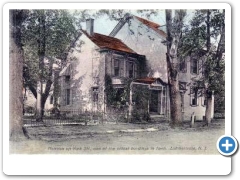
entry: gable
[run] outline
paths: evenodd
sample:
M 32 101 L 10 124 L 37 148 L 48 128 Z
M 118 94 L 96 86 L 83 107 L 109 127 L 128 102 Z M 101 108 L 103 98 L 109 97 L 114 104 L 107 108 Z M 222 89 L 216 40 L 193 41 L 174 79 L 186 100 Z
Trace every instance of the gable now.
M 167 36 L 167 35 L 164 31 L 159 28 L 161 27 L 160 25 L 156 23 L 140 17 L 133 15 L 126 14 L 119 22 L 112 31 L 109 36 L 114 37 L 115 37 L 117 33 L 118 35 L 118 33 L 123 27 L 127 22 L 132 20 L 138 23 L 142 24 L 146 27 L 152 30 L 153 30 L 153 32 L 159 36 L 160 34 L 161 38 L 165 39 Z M 132 23 L 131 21 L 130 24 Z
M 165 39 L 167 36 L 167 35 L 163 30 L 159 29 L 160 27 L 160 25 L 151 21 L 147 20 L 137 16 L 133 16 L 133 18 L 145 25 L 153 30 L 158 34 L 164 37 Z

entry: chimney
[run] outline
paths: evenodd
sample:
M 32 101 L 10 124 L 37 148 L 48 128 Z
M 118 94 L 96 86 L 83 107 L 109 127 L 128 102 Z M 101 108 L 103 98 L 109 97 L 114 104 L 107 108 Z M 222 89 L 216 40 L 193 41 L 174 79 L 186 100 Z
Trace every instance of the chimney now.
M 88 35 L 92 36 L 94 32 L 94 19 L 90 18 L 86 20 L 86 30 L 88 34 Z

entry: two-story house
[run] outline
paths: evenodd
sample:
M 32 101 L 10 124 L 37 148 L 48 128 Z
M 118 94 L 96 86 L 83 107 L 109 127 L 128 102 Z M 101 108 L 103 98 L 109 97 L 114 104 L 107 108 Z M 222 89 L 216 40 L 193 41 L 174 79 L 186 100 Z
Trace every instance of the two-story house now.
M 167 71 L 167 67 L 166 56 L 167 48 L 164 44 L 166 41 L 166 33 L 162 30 L 160 25 L 140 17 L 129 14 L 126 14 L 124 18 L 117 24 L 110 34 L 110 36 L 120 39 L 129 47 L 135 51 L 136 53 L 140 53 L 146 55 L 146 61 L 148 69 L 148 77 L 136 80 L 135 81 L 136 83 L 139 82 L 143 84 L 150 84 L 149 88 L 151 91 L 151 95 L 149 99 L 149 106 L 148 110 L 150 114 L 157 114 L 169 117 L 169 101 L 168 88 L 163 84 L 168 84 Z M 180 72 L 179 76 L 181 96 L 182 106 L 183 120 L 190 120 L 192 114 L 194 114 L 197 120 L 201 120 L 204 118 L 206 106 L 203 94 L 196 90 L 191 86 L 193 81 L 191 80 L 194 78 L 198 78 L 201 76 L 203 59 L 197 59 L 193 55 L 181 61 L 180 66 Z M 159 83 L 160 81 L 159 87 L 153 86 L 156 84 L 157 78 Z M 212 118 L 213 116 L 214 104 L 213 100 L 212 107 Z M 166 93 L 164 89 L 165 89 L 166 87 Z
M 60 73 L 60 85 L 61 89 L 60 106 L 61 112 L 66 112 L 66 114 L 78 114 L 86 112 L 98 112 L 102 113 L 107 111 L 107 100 L 105 86 L 106 76 L 111 77 L 111 84 L 113 88 L 121 93 L 124 87 L 124 79 L 140 78 L 143 71 L 141 65 L 144 60 L 145 62 L 145 56 L 141 55 L 130 48 L 122 41 L 114 37 L 104 35 L 94 32 L 94 20 L 89 18 L 86 22 L 86 30 L 81 30 L 79 37 L 76 42 L 74 47 L 68 57 L 68 62 Z

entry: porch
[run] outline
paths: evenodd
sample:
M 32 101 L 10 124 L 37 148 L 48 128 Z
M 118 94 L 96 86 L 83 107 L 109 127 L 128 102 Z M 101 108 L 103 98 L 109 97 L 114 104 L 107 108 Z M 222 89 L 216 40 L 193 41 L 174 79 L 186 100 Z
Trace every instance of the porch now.
M 137 79 L 130 84 L 130 93 L 129 114 L 131 117 L 133 110 L 134 112 L 134 108 L 137 108 L 139 112 L 140 111 L 142 110 L 146 112 L 150 115 L 151 118 L 163 118 L 169 119 L 170 115 L 170 109 L 168 87 L 167 83 L 163 82 L 160 78 L 152 78 L 148 77 L 141 79 Z M 140 87 L 144 87 L 147 90 L 144 101 L 146 101 L 147 107 L 144 108 L 144 110 L 140 107 L 136 107 L 138 104 L 139 99 L 135 99 L 139 97 L 137 96 L 136 98 L 136 90 L 137 88 L 139 92 Z M 144 96 L 143 94 L 141 97 Z

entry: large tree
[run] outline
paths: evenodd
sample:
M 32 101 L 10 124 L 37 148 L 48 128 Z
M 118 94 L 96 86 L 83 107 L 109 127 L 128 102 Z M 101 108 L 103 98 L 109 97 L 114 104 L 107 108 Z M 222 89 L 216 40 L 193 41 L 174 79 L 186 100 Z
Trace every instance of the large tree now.
M 197 10 L 186 31 L 183 36 L 181 44 L 181 48 L 179 49 L 181 56 L 190 56 L 194 55 L 197 59 L 201 58 L 204 59 L 203 63 L 199 67 L 201 74 L 198 78 L 193 79 L 192 85 L 198 90 L 200 94 L 205 96 L 206 104 L 205 121 L 207 125 L 211 122 L 211 117 L 213 98 L 213 91 L 216 96 L 217 104 L 222 104 L 218 108 L 224 107 L 224 70 L 225 66 L 224 64 L 225 42 L 225 14 L 224 10 Z
M 10 26 L 9 28 L 10 32 L 9 63 L 10 67 L 9 74 L 10 79 L 9 83 L 10 94 L 9 99 L 10 107 L 9 106 L 10 113 L 9 111 L 10 124 L 9 122 L 10 127 L 9 131 L 10 135 L 10 140 L 14 140 L 17 141 L 23 138 L 25 138 L 24 135 L 28 136 L 27 135 L 24 130 L 23 127 L 22 110 L 23 112 L 22 104 L 23 106 L 23 98 L 22 94 L 23 88 L 23 79 L 22 77 L 23 71 L 22 71 L 24 59 L 23 54 L 23 50 L 21 40 L 22 36 L 21 27 L 26 17 L 27 13 L 27 11 L 23 10 L 10 10 L 9 12 Z
M 178 53 L 178 49 L 180 41 L 181 41 L 181 37 L 183 26 L 183 22 L 184 18 L 186 15 L 186 11 L 184 10 L 175 10 L 173 13 L 172 10 L 167 10 L 165 11 L 166 15 L 166 23 L 167 37 L 166 41 L 167 47 L 167 51 L 166 56 L 168 72 L 168 79 L 170 91 L 169 90 L 170 98 L 171 120 L 171 125 L 174 126 L 180 126 L 182 123 L 181 102 L 181 98 L 179 88 L 179 65 L 180 61 Z
M 72 14 L 65 10 L 31 10 L 27 19 L 24 24 L 23 31 L 24 33 L 23 40 L 25 56 L 24 78 L 25 86 L 29 88 L 32 92 L 36 99 L 38 98 L 39 105 L 37 111 L 37 120 L 41 121 L 44 114 L 44 107 L 47 99 L 51 90 L 51 87 L 53 83 L 53 68 L 54 64 L 58 65 L 61 68 L 64 64 L 67 58 L 68 53 L 75 42 L 79 35 L 78 28 L 79 26 L 75 25 L 74 18 Z

